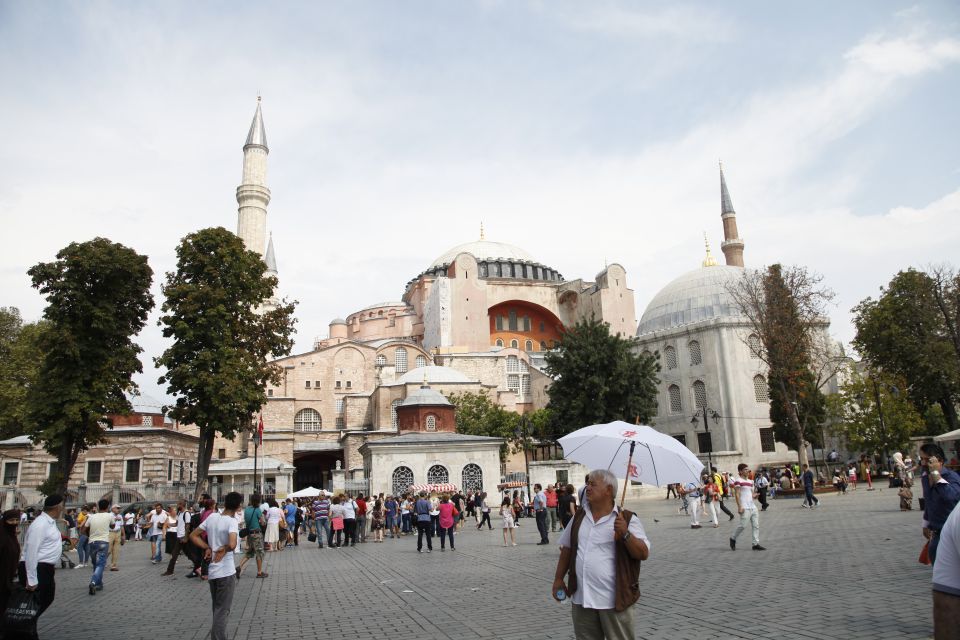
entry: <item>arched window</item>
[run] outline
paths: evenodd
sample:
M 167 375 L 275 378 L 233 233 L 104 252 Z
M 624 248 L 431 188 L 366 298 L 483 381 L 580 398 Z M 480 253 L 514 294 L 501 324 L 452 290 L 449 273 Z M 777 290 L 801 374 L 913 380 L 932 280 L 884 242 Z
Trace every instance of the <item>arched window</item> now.
M 406 349 L 402 347 L 398 347 L 395 352 L 395 373 L 405 373 L 407 370 L 407 353 Z
M 428 431 L 436 431 L 436 416 L 432 414 L 426 416 L 425 425 L 425 429 Z
M 547 346 L 545 341 L 540 341 L 539 345 L 540 349 L 540 351 L 547 351 Z
M 769 393 L 767 381 L 765 380 L 764 376 L 757 374 L 759 375 L 754 376 L 753 381 L 756 402 L 761 403 L 765 403 L 769 402 Z
M 701 381 L 697 380 L 692 385 L 695 404 L 696 408 L 701 409 L 705 408 L 707 404 L 705 384 Z
M 519 344 L 518 340 L 514 339 L 512 340 L 511 341 L 511 348 L 519 348 Z
M 533 351 L 533 344 L 532 340 L 526 340 L 525 343 L 525 351 L 529 352 Z
M 440 484 L 449 482 L 449 473 L 446 467 L 442 465 L 433 465 L 428 469 L 427 476 L 427 484 Z
M 376 357 L 375 361 L 375 365 L 379 367 L 385 366 L 387 364 L 387 360 L 385 355 L 383 354 L 378 354 Z
M 675 369 L 678 365 L 677 360 L 677 356 L 675 348 L 671 346 L 667 346 L 664 350 L 665 359 L 666 363 L 668 369 Z
M 495 346 L 499 347 L 503 347 L 504 345 L 503 340 L 498 338 L 495 343 Z
M 507 373 L 516 373 L 520 371 L 519 363 L 519 359 L 515 356 L 507 356 Z
M 695 340 L 691 340 L 688 345 L 690 364 L 692 366 L 702 364 L 702 356 L 700 343 Z
M 682 412 L 682 401 L 680 388 L 676 385 L 669 385 L 668 392 L 670 400 L 670 413 L 678 413 Z
M 462 473 L 462 490 L 467 491 L 478 491 L 483 489 L 483 473 L 480 466 L 474 463 L 470 463 L 464 466 Z
M 314 409 L 307 408 L 301 410 L 296 414 L 294 422 L 295 431 L 319 431 L 322 427 L 322 420 L 320 414 Z
M 394 429 L 397 429 L 398 425 L 398 419 L 397 408 L 401 405 L 401 400 L 397 399 L 392 401 L 391 406 L 391 424 Z
M 405 494 L 413 483 L 414 479 L 413 472 L 409 467 L 401 466 L 394 469 L 392 476 L 392 491 L 394 495 L 399 496 Z
M 427 366 L 427 362 L 426 358 L 422 355 L 418 355 L 415 360 L 415 368 L 422 368 Z
M 748 337 L 748 346 L 750 353 L 750 357 L 755 359 L 759 359 L 762 352 L 762 344 L 759 337 L 755 334 L 750 334 Z

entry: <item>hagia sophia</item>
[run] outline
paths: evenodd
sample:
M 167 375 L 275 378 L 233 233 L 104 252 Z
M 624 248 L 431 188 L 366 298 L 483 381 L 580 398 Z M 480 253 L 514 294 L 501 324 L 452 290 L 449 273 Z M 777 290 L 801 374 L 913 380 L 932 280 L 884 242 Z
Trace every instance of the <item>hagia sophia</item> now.
M 466 489 L 498 484 L 503 471 L 498 456 L 500 440 L 455 434 L 449 395 L 465 392 L 483 392 L 505 409 L 525 413 L 547 405 L 550 377 L 543 372 L 545 352 L 554 347 L 565 329 L 592 315 L 608 324 L 612 333 L 638 337 L 640 350 L 659 354 L 661 367 L 656 428 L 681 440 L 705 461 L 710 450 L 715 464 L 782 462 L 790 457 L 784 445 L 773 441 L 764 368 L 754 349 L 756 340 L 726 290 L 744 271 L 744 245 L 722 167 L 720 171 L 724 266 L 717 263 L 708 247 L 702 265 L 667 284 L 649 301 L 638 323 L 634 297 L 624 267 L 613 262 L 591 279 L 566 277 L 522 248 L 484 238 L 450 248 L 403 285 L 397 300 L 377 303 L 330 321 L 328 337 L 317 339 L 310 351 L 276 359 L 284 374 L 281 385 L 267 387 L 261 464 L 278 488 L 329 487 L 339 473 L 342 482 L 358 481 L 371 492 L 394 492 L 414 483 L 451 482 Z M 272 274 L 277 274 L 276 255 L 266 219 L 270 193 L 266 180 L 269 149 L 259 101 L 243 150 L 243 184 L 237 189 L 238 233 L 248 248 L 261 254 Z M 221 478 L 249 473 L 253 451 L 252 438 L 232 442 L 217 440 L 211 474 Z

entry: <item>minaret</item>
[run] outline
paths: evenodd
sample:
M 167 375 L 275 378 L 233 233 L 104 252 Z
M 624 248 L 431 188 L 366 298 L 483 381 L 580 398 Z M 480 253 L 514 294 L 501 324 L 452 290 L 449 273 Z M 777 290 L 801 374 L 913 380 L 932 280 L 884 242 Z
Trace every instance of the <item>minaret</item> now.
M 260 99 L 258 95 L 256 111 L 243 150 L 244 154 L 242 183 L 237 189 L 236 196 L 238 204 L 238 227 L 237 234 L 244 242 L 247 249 L 255 251 L 263 257 L 266 243 L 266 227 L 267 209 L 270 199 L 270 191 L 266 185 L 267 156 L 269 152 L 261 112 Z
M 720 167 L 721 197 L 721 215 L 724 232 L 724 240 L 721 244 L 721 248 L 728 266 L 744 267 L 743 254 L 744 243 L 739 236 L 736 221 L 736 214 L 727 188 L 721 162 Z

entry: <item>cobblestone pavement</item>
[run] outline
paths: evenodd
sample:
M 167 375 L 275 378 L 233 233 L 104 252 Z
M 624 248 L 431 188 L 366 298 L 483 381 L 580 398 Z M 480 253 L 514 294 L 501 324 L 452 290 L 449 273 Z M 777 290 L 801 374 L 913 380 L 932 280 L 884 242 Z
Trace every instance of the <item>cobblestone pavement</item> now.
M 895 490 L 860 491 L 842 496 L 823 495 L 819 510 L 801 509 L 799 499 L 775 500 L 761 518 L 761 542 L 769 551 L 751 552 L 748 531 L 743 532 L 737 552 L 729 550 L 728 539 L 734 525 L 723 518 L 720 528 L 689 529 L 688 517 L 677 514 L 677 502 L 650 498 L 630 505 L 640 514 L 653 548 L 641 572 L 642 597 L 637 610 L 638 638 L 836 638 L 846 640 L 874 638 L 927 638 L 930 634 L 930 570 L 916 562 L 921 545 L 919 512 L 899 512 Z M 432 554 L 417 554 L 415 536 L 338 550 L 319 550 L 302 540 L 301 547 L 267 555 L 268 579 L 254 579 L 251 564 L 237 588 L 228 635 L 237 640 L 340 637 L 349 639 L 380 638 L 400 632 L 421 639 L 502 639 L 573 638 L 568 604 L 554 602 L 549 595 L 558 552 L 556 546 L 538 546 L 534 520 L 523 519 L 517 547 L 503 548 L 499 529 L 479 532 L 469 526 L 457 538 L 457 551 L 440 553 L 436 540 Z M 207 638 L 210 604 L 208 585 L 185 577 L 187 565 L 181 560 L 174 578 L 160 578 L 163 567 L 149 564 L 147 542 L 125 545 L 119 572 L 105 574 L 105 591 L 88 596 L 89 569 L 57 570 L 57 600 L 40 621 L 41 638 L 104 639 Z

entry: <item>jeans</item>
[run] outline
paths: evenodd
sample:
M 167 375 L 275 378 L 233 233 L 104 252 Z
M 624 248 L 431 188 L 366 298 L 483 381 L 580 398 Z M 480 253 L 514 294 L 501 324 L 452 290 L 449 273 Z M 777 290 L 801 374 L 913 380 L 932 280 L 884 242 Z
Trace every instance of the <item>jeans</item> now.
M 88 545 L 88 536 L 81 534 L 78 539 L 76 547 L 78 554 L 78 559 L 80 564 L 86 563 L 89 558 Z
M 441 549 L 445 549 L 445 541 L 447 536 L 449 536 L 450 545 L 451 549 L 454 549 L 454 531 L 455 525 L 448 528 L 441 528 L 440 536 Z
M 439 515 L 431 515 L 431 524 L 433 535 L 437 536 L 441 536 L 441 528 L 439 524 Z
M 410 513 L 403 513 L 401 517 L 402 525 L 402 533 L 411 533 L 411 522 Z
M 89 542 L 90 554 L 90 562 L 94 565 L 94 569 L 91 582 L 99 587 L 103 587 L 103 575 L 107 560 L 109 546 L 109 542 L 99 541 Z
M 329 541 L 331 532 L 328 517 L 320 517 L 315 520 L 316 531 L 318 544 L 321 549 L 324 545 L 324 539 L 328 539 L 328 546 L 330 543 Z
M 164 538 L 162 534 L 150 535 L 150 540 L 152 544 L 155 544 L 155 553 L 151 559 L 158 563 L 162 561 L 163 546 Z
M 749 521 L 752 531 L 752 543 L 754 546 L 759 545 L 759 517 L 756 507 L 746 508 L 740 516 L 740 522 L 732 537 L 735 541 L 740 534 L 746 527 Z
M 555 532 L 557 527 L 558 520 L 558 516 L 557 507 L 555 506 L 553 507 L 549 507 L 547 508 L 550 524 L 550 528 L 551 532 Z
M 479 523 L 477 527 L 478 530 L 482 528 L 484 523 L 487 523 L 488 529 L 492 529 L 490 518 L 490 512 L 485 510 L 482 514 L 482 518 Z
M 725 513 L 730 519 L 733 519 L 733 515 L 728 509 L 725 505 L 723 499 L 719 497 L 718 502 L 719 509 Z
M 230 613 L 237 579 L 232 575 L 223 578 L 211 579 L 209 583 L 212 601 L 212 626 L 210 636 L 210 640 L 227 640 L 226 626 Z
M 385 523 L 386 528 L 393 536 L 393 530 L 396 525 L 396 515 L 393 513 L 388 511 L 386 514 Z
M 360 542 L 366 542 L 366 531 L 367 519 L 366 515 L 358 515 L 356 522 L 356 536 Z
M 417 545 L 418 551 L 422 551 L 423 541 L 423 537 L 426 536 L 428 549 L 432 551 L 432 541 L 433 535 L 432 528 L 432 524 L 430 520 L 422 521 L 418 520 L 417 524 L 418 532 L 418 541 Z
M 537 527 L 541 537 L 541 543 L 549 543 L 547 524 L 547 513 L 546 509 L 541 509 L 535 512 Z
M 804 486 L 805 494 L 804 503 L 812 507 L 816 504 L 819 504 L 819 499 L 814 495 L 813 486 Z

